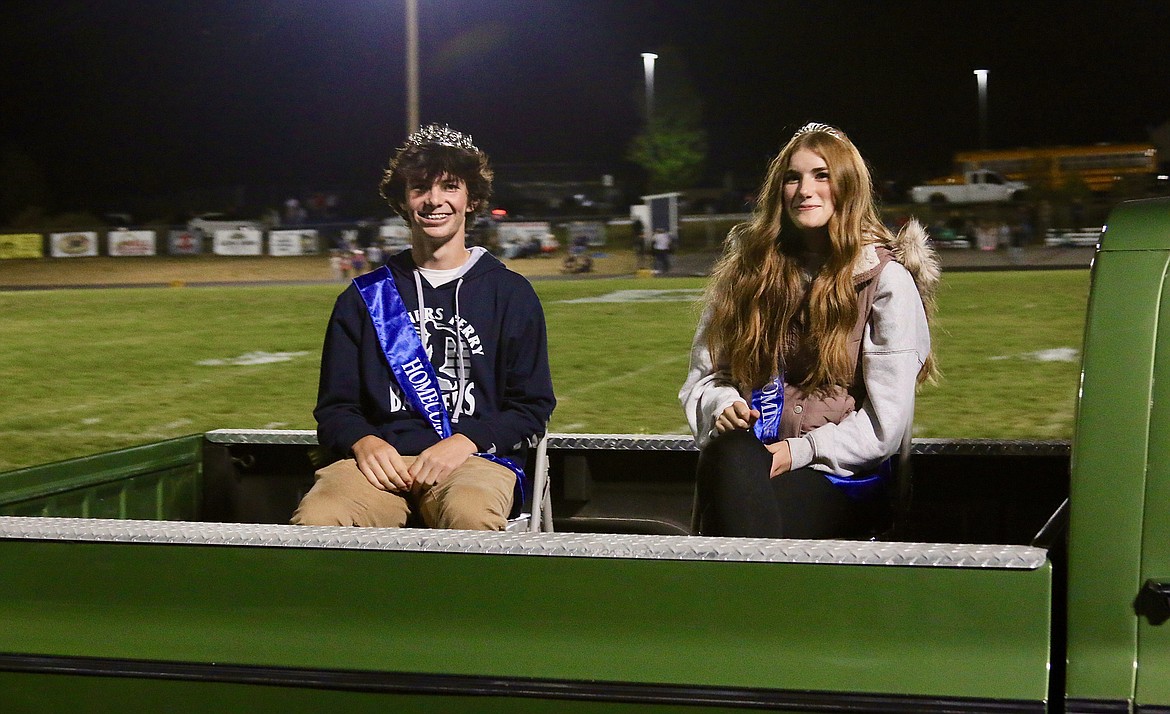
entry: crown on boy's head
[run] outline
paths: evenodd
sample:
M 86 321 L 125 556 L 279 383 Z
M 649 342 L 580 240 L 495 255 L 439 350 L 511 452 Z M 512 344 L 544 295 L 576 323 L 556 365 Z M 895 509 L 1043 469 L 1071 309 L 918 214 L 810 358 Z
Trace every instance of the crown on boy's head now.
M 470 136 L 453 129 L 446 125 L 441 125 L 432 123 L 421 128 L 409 136 L 405 142 L 406 146 L 415 146 L 436 145 L 454 147 L 479 153 L 479 149 L 474 145 Z
M 806 124 L 796 131 L 792 138 L 794 139 L 802 135 L 817 132 L 828 134 L 842 141 L 846 140 L 844 133 L 832 126 L 827 124 L 816 122 L 811 122 Z

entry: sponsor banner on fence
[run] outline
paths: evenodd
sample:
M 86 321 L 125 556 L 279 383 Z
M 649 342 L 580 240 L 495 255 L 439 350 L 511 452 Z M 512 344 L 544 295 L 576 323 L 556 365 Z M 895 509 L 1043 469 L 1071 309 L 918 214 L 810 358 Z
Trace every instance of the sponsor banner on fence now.
M 218 230 L 214 232 L 213 250 L 216 255 L 253 255 L 258 256 L 262 254 L 262 233 L 259 229 L 241 228 L 240 229 Z
M 551 234 L 551 224 L 547 222 L 527 221 L 529 222 L 518 222 L 500 223 L 497 228 L 497 242 L 501 244 L 510 243 L 527 243 L 535 239 L 539 241 Z
M 201 253 L 201 240 L 198 234 L 189 230 L 170 230 L 168 234 L 168 253 L 172 255 L 192 255 Z
M 587 246 L 601 246 L 605 244 L 606 238 L 606 228 L 604 222 L 596 221 L 573 221 L 568 224 L 568 239 L 570 245 L 575 245 L 578 238 L 585 237 Z
M 0 235 L 0 259 L 40 258 L 44 257 L 43 242 L 43 235 L 34 233 L 24 234 L 6 234 Z
M 301 229 L 299 230 L 273 230 L 269 232 L 269 254 L 275 256 L 316 255 L 319 251 L 319 237 L 317 229 Z
M 382 225 L 379 229 L 379 237 L 381 238 L 384 249 L 392 253 L 411 247 L 410 229 L 407 225 L 398 224 L 396 225 Z
M 89 257 L 98 255 L 98 233 L 93 231 L 78 231 L 76 232 L 62 232 L 50 234 L 50 253 L 52 257 L 62 258 L 71 257 Z
M 111 231 L 107 234 L 108 255 L 117 257 L 132 256 L 151 256 L 156 255 L 156 233 L 151 230 L 117 230 Z
M 558 243 L 551 231 L 551 224 L 547 222 L 528 221 L 530 222 L 521 222 L 502 223 L 497 226 L 496 243 L 502 251 L 501 257 L 505 259 L 519 258 L 547 253 L 556 250 Z

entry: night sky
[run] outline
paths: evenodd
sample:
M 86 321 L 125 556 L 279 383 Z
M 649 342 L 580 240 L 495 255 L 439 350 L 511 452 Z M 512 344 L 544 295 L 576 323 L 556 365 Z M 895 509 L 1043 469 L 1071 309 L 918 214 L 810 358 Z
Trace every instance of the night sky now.
M 880 176 L 909 182 L 947 171 L 954 152 L 978 147 L 976 68 L 989 69 L 989 144 L 994 147 L 1148 141 L 1150 129 L 1170 121 L 1170 1 L 1046 2 L 667 0 L 420 0 L 421 120 L 446 122 L 471 134 L 499 166 L 534 163 L 586 164 L 619 176 L 629 172 L 624 150 L 641 126 L 642 52 L 673 48 L 703 104 L 703 122 L 710 135 L 708 183 L 716 186 L 729 171 L 739 184 L 753 183 L 794 128 L 811 119 L 837 124 L 850 134 Z M 7 0 L 0 10 L 0 150 L 25 154 L 44 172 L 54 208 L 93 208 L 133 195 L 162 195 L 195 188 L 231 185 L 281 185 L 313 190 L 376 184 L 381 165 L 405 136 L 404 0 Z M 661 88 L 668 80 L 661 62 L 655 77 Z

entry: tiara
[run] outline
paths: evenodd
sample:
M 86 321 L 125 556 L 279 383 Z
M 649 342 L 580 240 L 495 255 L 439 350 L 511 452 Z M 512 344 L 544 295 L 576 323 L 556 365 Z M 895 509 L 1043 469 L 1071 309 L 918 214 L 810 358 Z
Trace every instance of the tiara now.
M 421 128 L 406 139 L 405 146 L 413 146 L 436 145 L 453 147 L 479 153 L 479 149 L 474 145 L 470 136 L 453 129 L 446 125 L 441 125 L 432 123 Z
M 794 139 L 805 134 L 818 132 L 828 134 L 840 140 L 845 141 L 847 137 L 839 129 L 827 124 L 816 122 L 811 122 L 806 124 L 796 131 L 792 138 Z

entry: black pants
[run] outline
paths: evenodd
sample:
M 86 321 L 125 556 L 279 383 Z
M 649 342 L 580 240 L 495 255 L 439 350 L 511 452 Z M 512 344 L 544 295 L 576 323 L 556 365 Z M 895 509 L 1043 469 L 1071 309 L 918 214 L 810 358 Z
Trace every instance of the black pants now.
M 824 474 L 811 468 L 801 468 L 770 479 L 771 454 L 751 431 L 734 431 L 720 435 L 701 451 L 698 466 L 698 505 L 700 517 L 700 532 L 705 535 L 809 539 L 869 537 L 880 514 L 880 505 L 885 501 L 880 494 L 865 500 L 854 500 L 826 479 Z
M 662 273 L 667 273 L 670 269 L 670 251 L 666 250 L 654 249 L 653 254 L 655 269 Z

